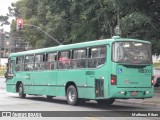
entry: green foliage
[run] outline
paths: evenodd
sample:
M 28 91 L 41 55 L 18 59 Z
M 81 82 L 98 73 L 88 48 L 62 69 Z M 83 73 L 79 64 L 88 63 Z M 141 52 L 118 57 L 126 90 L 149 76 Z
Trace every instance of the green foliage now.
M 2 16 L 1 14 L 0 19 L 0 26 L 7 25 L 9 24 L 8 20 L 8 16 Z
M 160 54 L 160 42 L 158 42 L 160 35 L 160 4 L 159 0 L 21 0 L 16 2 L 17 3 L 12 5 L 14 11 L 15 11 L 14 15 L 18 18 L 19 17 L 23 18 L 25 24 L 30 24 L 35 25 L 39 27 L 43 30 L 48 33 L 53 37 L 57 39 L 64 44 L 73 43 L 98 39 L 109 38 L 116 34 L 113 32 L 118 25 L 122 37 L 128 37 L 132 38 L 143 39 L 151 42 L 153 47 L 153 53 L 157 53 Z M 29 41 L 33 48 L 37 48 L 53 46 L 57 45 L 57 43 L 41 32 L 35 28 L 24 26 L 20 34 L 24 37 L 25 40 Z M 12 29 L 14 33 L 16 26 L 14 20 L 12 23 Z
M 139 12 L 132 12 L 134 13 L 130 13 L 123 18 L 121 22 L 123 27 L 123 31 L 125 36 L 131 33 L 133 33 L 137 31 L 137 30 L 141 30 L 146 24 L 151 22 L 151 19 L 147 16 Z

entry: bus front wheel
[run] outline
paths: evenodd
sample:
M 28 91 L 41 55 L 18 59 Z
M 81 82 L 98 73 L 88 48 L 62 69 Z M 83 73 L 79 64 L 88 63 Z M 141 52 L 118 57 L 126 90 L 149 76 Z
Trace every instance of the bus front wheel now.
M 68 104 L 73 105 L 77 105 L 78 101 L 78 94 L 76 89 L 75 86 L 71 85 L 70 85 L 67 90 L 67 100 Z
M 24 90 L 22 82 L 19 86 L 19 97 L 21 98 L 25 98 L 26 96 L 26 94 L 24 94 Z

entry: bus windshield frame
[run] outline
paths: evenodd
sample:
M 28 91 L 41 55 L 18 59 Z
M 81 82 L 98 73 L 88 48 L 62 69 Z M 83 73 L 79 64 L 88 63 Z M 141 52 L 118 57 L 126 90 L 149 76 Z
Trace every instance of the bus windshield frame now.
M 112 44 L 112 61 L 117 63 L 130 64 L 140 64 L 138 65 L 145 64 L 152 64 L 152 58 L 151 49 L 151 45 L 147 43 L 131 41 L 117 41 Z

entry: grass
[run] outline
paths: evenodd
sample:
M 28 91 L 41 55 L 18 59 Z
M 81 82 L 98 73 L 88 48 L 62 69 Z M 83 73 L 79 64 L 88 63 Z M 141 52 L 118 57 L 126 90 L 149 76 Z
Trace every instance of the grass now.
M 160 68 L 160 62 L 157 62 L 152 65 L 157 68 L 157 67 Z
M 5 71 L 0 70 L 0 76 L 4 76 Z
M 0 69 L 0 76 L 4 76 L 5 70 L 4 69 Z
M 2 65 L 0 65 L 0 76 L 4 76 L 4 74 L 6 71 L 6 67 Z

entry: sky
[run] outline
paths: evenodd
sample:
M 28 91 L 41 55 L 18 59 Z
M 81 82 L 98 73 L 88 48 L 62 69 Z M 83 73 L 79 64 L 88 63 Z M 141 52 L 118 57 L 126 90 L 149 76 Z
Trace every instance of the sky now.
M 19 1 L 17 0 L 0 0 L 0 17 L 2 15 L 6 15 L 8 12 L 8 7 L 11 6 L 12 1 L 13 2 Z M 10 25 L 5 25 L 3 26 L 4 30 L 5 31 L 9 32 L 10 30 Z M 12 19 L 13 19 L 15 18 L 10 18 L 9 20 L 11 23 Z M 0 26 L 0 28 L 1 28 L 1 27 Z

